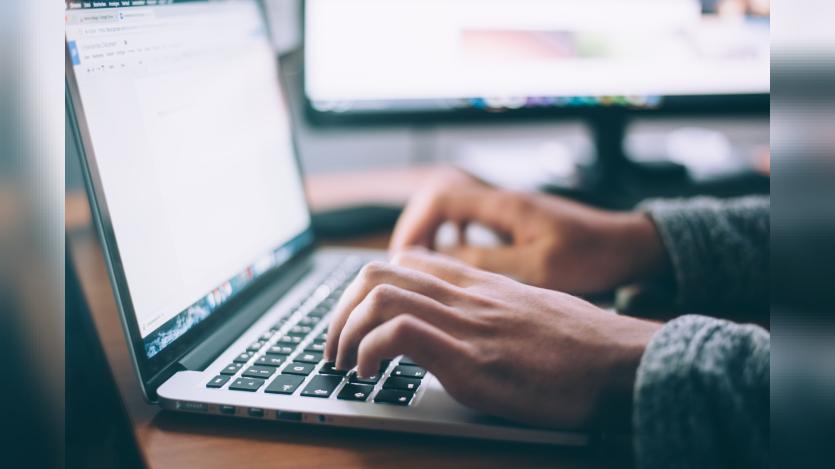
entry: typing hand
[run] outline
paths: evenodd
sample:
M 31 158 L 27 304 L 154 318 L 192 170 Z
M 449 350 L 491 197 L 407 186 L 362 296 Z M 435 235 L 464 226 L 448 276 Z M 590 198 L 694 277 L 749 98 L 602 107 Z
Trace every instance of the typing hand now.
M 447 176 L 424 189 L 411 200 L 396 226 L 390 247 L 393 253 L 413 245 L 434 248 L 434 238 L 439 226 L 448 221 L 455 223 L 463 234 L 467 224 L 475 222 L 491 228 L 506 240 L 507 244 L 489 247 L 463 244 L 439 250 L 479 268 L 508 275 L 530 285 L 581 294 L 607 291 L 630 282 L 643 280 L 657 274 L 667 268 L 666 252 L 651 220 L 645 214 L 609 212 L 588 207 L 556 196 L 500 190 L 486 185 L 462 173 Z
M 628 410 L 636 370 L 645 347 L 652 335 L 660 326 L 655 323 L 612 314 L 574 296 L 521 284 L 506 277 L 475 269 L 453 259 L 418 249 L 400 253 L 389 263 L 373 263 L 365 267 L 346 291 L 335 309 L 324 354 L 342 370 L 357 365 L 359 374 L 368 376 L 376 372 L 382 359 L 405 354 L 435 375 L 451 395 L 465 405 L 502 417 L 535 425 L 580 428 L 600 423 L 615 407 Z

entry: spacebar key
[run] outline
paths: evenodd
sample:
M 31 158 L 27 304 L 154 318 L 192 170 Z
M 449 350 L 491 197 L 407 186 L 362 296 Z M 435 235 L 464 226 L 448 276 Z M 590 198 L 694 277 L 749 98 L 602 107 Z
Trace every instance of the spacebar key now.
M 342 376 L 324 375 L 319 375 L 314 377 L 301 393 L 302 396 L 326 398 L 330 396 L 342 380 Z

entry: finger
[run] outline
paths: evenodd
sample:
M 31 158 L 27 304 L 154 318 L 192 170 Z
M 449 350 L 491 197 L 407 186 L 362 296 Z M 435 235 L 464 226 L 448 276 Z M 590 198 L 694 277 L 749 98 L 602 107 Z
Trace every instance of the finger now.
M 440 225 L 447 220 L 459 223 L 477 221 L 505 234 L 512 233 L 518 212 L 508 206 L 515 203 L 517 198 L 506 192 L 474 185 L 466 187 L 447 187 L 439 189 L 433 189 L 418 195 L 408 205 L 395 226 L 390 245 L 391 250 L 396 251 L 414 245 L 432 247 L 435 233 Z
M 412 197 L 398 220 L 393 233 L 391 247 L 393 249 L 400 249 L 407 245 L 418 245 L 426 247 L 431 247 L 434 241 L 434 234 L 441 222 L 433 227 L 427 218 L 433 218 L 436 200 L 446 193 L 453 192 L 464 187 L 487 187 L 485 184 L 464 173 L 454 171 L 449 173 L 439 175 L 431 186 L 426 186 Z M 408 240 L 400 241 L 405 236 Z
M 472 284 L 483 280 L 483 274 L 471 266 L 455 258 L 419 247 L 413 247 L 406 250 L 400 251 L 393 255 L 391 259 L 392 264 L 428 274 L 441 279 L 453 285 L 460 287 L 466 287 Z
M 355 365 L 357 348 L 363 337 L 376 327 L 405 313 L 423 320 L 432 325 L 453 334 L 465 328 L 470 320 L 459 314 L 452 308 L 428 297 L 390 285 L 378 285 L 369 294 L 352 312 L 340 334 L 335 361 L 338 369 L 350 369 Z
M 445 248 L 442 253 L 460 260 L 471 266 L 481 269 L 493 272 L 512 275 L 520 275 L 526 268 L 524 262 L 526 258 L 524 254 L 525 248 L 523 247 L 512 246 L 488 248 L 477 246 L 454 246 L 456 247 Z
M 404 314 L 382 324 L 367 334 L 359 344 L 357 372 L 362 376 L 371 376 L 377 371 L 380 361 L 388 357 L 407 355 L 438 377 L 442 382 L 446 382 L 448 377 L 454 374 L 456 358 L 464 355 L 466 348 L 464 343 L 434 326 L 412 315 Z
M 385 284 L 392 285 L 430 297 L 440 302 L 448 304 L 455 301 L 460 297 L 460 293 L 456 287 L 440 279 L 423 272 L 408 269 L 404 267 L 382 262 L 371 262 L 362 269 L 355 280 L 348 287 L 340 299 L 332 316 L 325 348 L 325 357 L 332 361 L 335 357 L 341 332 L 350 314 L 376 286 Z

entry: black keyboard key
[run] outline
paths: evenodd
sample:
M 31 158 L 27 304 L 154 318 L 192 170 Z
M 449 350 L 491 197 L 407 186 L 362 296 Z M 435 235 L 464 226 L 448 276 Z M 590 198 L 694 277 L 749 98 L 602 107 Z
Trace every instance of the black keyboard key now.
M 347 374 L 348 370 L 342 370 L 334 368 L 334 362 L 327 362 L 320 368 L 319 372 L 320 374 L 329 375 L 334 375 L 343 376 Z
M 312 326 L 308 325 L 297 325 L 293 327 L 292 327 L 289 332 L 292 333 L 302 334 L 306 335 L 312 332 L 313 328 Z
M 249 346 L 247 350 L 250 351 L 255 352 L 259 350 L 263 347 L 264 343 L 264 342 L 260 341 L 260 340 L 253 343 Z
M 384 403 L 405 406 L 409 404 L 414 394 L 412 392 L 399 390 L 383 389 L 376 394 L 374 401 L 376 403 Z
M 421 380 L 417 379 L 411 378 L 389 377 L 385 382 L 383 386 L 384 389 L 395 389 L 411 391 L 415 391 L 421 385 Z
M 293 362 L 287 365 L 282 372 L 283 373 L 300 375 L 305 376 L 309 375 L 313 370 L 315 366 L 314 364 Z
M 365 377 L 361 378 L 356 372 L 352 372 L 349 380 L 351 383 L 370 384 L 376 384 L 379 380 L 381 376 L 379 373 L 369 377 Z
M 264 384 L 265 380 L 256 378 L 240 377 L 230 385 L 229 389 L 234 390 L 253 392 L 257 390 Z
M 221 374 L 215 377 L 210 381 L 206 385 L 206 387 L 211 388 L 221 388 L 230 378 L 230 376 Z
M 283 394 L 292 394 L 306 378 L 303 376 L 288 374 L 281 374 L 276 377 L 264 391 L 268 393 Z
M 302 338 L 303 337 L 284 335 L 286 336 L 282 336 L 277 342 L 276 345 L 295 345 L 301 342 Z
M 286 335 L 287 337 L 296 338 L 302 339 L 307 336 L 308 333 L 288 331 Z
M 322 353 L 314 352 L 303 352 L 295 357 L 295 361 L 300 362 L 318 364 L 323 358 Z
M 399 365 L 394 368 L 391 374 L 392 376 L 414 378 L 421 379 L 426 375 L 426 370 L 420 367 L 416 366 L 403 365 Z
M 325 342 L 323 341 L 314 341 L 307 345 L 307 346 L 304 351 L 321 353 L 324 351 L 325 347 Z
M 308 313 L 308 316 L 316 317 L 320 317 L 320 318 L 327 314 L 330 310 L 331 309 L 330 307 L 320 306 L 315 307 L 312 311 Z
M 266 379 L 270 377 L 275 371 L 275 367 L 265 366 L 252 366 L 245 371 L 242 376 L 246 377 Z
M 275 345 L 270 347 L 267 351 L 268 354 L 281 355 L 289 355 L 295 350 L 293 346 L 283 345 Z
M 314 377 L 301 393 L 302 396 L 325 398 L 329 397 L 340 383 L 342 379 L 340 376 L 323 375 L 319 375 Z
M 366 401 L 372 392 L 374 387 L 370 385 L 350 383 L 344 386 L 338 395 L 338 399 L 356 401 Z
M 233 375 L 235 374 L 242 368 L 243 364 L 239 363 L 232 363 L 220 371 L 220 374 L 227 375 Z
M 276 331 L 271 331 L 269 330 L 265 332 L 259 338 L 261 342 L 265 342 L 271 339 L 275 332 Z
M 249 360 L 254 354 L 253 352 L 244 352 L 234 359 L 234 362 L 239 363 L 243 363 L 241 364 L 248 362 Z
M 317 324 L 321 321 L 321 318 L 316 316 L 307 316 L 303 318 L 298 322 L 298 325 L 303 326 L 313 326 Z
M 277 367 L 284 363 L 287 357 L 286 355 L 281 355 L 267 354 L 262 356 L 257 359 L 256 364 L 262 366 L 266 366 Z

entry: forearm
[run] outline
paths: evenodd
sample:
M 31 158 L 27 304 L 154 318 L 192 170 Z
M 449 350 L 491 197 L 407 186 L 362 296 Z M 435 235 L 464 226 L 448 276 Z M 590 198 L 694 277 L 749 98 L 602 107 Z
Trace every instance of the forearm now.
M 675 282 L 677 301 L 682 308 L 701 311 L 714 310 L 766 310 L 769 302 L 769 252 L 770 232 L 769 215 L 770 203 L 767 197 L 749 197 L 725 201 L 703 198 L 684 200 L 662 200 L 646 202 L 639 208 L 653 220 L 665 248 Z
M 656 333 L 644 352 L 635 383 L 633 417 L 636 457 L 640 468 L 686 467 L 701 468 L 726 467 L 767 467 L 769 447 L 769 429 L 770 337 L 764 330 L 755 326 L 745 326 L 701 316 L 683 316 L 669 323 Z

